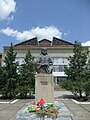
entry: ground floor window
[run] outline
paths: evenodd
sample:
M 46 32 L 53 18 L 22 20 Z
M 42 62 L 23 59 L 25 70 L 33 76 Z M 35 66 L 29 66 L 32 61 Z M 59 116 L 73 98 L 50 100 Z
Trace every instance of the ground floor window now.
M 57 77 L 57 82 L 59 85 L 61 81 L 62 83 L 62 81 L 67 79 L 67 77 Z
M 67 80 L 67 77 L 54 77 L 54 82 L 55 84 L 59 84 L 60 85 L 63 80 Z

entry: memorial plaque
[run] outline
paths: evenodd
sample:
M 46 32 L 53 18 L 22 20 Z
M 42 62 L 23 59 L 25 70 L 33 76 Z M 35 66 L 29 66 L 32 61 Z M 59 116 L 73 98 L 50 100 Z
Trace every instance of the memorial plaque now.
M 41 84 L 44 85 L 48 85 L 48 81 L 41 81 Z

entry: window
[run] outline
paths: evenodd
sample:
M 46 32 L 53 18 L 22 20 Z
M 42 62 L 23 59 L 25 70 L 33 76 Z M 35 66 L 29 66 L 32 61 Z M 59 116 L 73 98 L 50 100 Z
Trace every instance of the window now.
M 55 72 L 59 72 L 59 66 L 53 66 L 53 71 Z
M 17 58 L 16 57 L 15 62 L 19 62 L 19 65 L 23 64 L 24 58 Z
M 53 66 L 54 70 L 52 71 L 57 72 L 63 72 L 64 70 L 64 65 L 55 65 Z
M 69 62 L 68 62 L 67 58 L 61 57 L 63 58 L 57 58 L 59 57 L 55 58 L 52 58 L 53 62 L 53 65 L 68 65 Z
M 59 68 L 59 72 L 63 72 L 64 70 L 64 65 L 60 65 Z

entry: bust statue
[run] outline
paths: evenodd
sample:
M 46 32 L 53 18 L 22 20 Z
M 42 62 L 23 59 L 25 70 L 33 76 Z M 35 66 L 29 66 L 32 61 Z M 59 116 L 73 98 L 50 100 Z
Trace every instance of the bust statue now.
M 46 73 L 51 74 L 53 69 L 53 63 L 51 59 L 47 53 L 47 49 L 46 48 L 42 48 L 41 51 L 41 52 L 37 60 L 36 61 L 38 72 L 39 73 Z

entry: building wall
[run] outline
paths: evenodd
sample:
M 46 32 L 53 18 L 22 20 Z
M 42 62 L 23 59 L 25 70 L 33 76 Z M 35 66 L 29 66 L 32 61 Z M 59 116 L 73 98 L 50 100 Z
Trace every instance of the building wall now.
M 57 80 L 60 79 L 64 79 L 68 76 L 64 73 L 64 65 L 68 65 L 68 63 L 69 63 L 67 59 L 69 56 L 73 56 L 73 46 L 64 46 L 62 47 L 58 46 L 60 47 L 56 46 L 58 47 L 54 46 L 48 46 L 50 47 L 46 47 L 48 52 L 48 55 L 52 58 L 54 67 L 53 74 L 55 79 L 55 83 L 57 84 Z M 35 46 L 37 47 L 33 46 L 35 47 L 25 46 L 20 47 L 22 46 L 14 46 L 14 49 L 16 53 L 17 51 L 16 61 L 19 61 L 20 64 L 24 63 L 23 62 L 23 60 L 28 50 L 30 50 L 32 55 L 36 58 L 39 56 L 42 46 Z M 83 47 L 83 52 L 88 53 L 88 58 L 90 58 L 90 47 L 86 46 L 88 47 Z M 3 60 L 4 58 L 4 57 L 6 53 L 6 52 L 9 48 L 10 47 L 5 47 L 3 53 Z
M 73 56 L 73 47 L 65 48 L 49 48 L 51 47 L 47 48 L 48 54 L 52 59 L 53 61 L 53 65 L 56 66 L 68 65 L 68 60 L 66 59 L 70 56 Z M 23 49 L 17 48 L 19 49 L 14 49 L 16 53 L 17 51 L 16 61 L 20 61 L 20 65 L 22 63 L 24 58 L 26 54 L 28 49 Z M 38 57 L 41 51 L 41 47 L 37 48 L 38 49 L 34 48 L 29 48 L 29 50 L 30 50 L 32 55 L 36 58 Z M 88 49 L 86 46 L 84 49 L 85 54 L 86 52 L 87 54 Z M 4 59 L 4 55 L 5 57 L 6 52 L 8 49 L 5 49 L 3 56 Z M 90 51 L 88 55 L 90 58 Z M 60 72 L 64 72 L 62 71 L 57 71 Z
M 72 47 L 70 48 L 53 48 L 49 47 L 48 49 L 47 47 L 48 55 L 52 58 L 54 69 L 53 67 L 53 72 L 55 84 L 59 83 L 58 82 L 58 78 L 61 79 L 63 78 L 64 80 L 67 76 L 64 72 L 64 65 L 68 65 L 68 63 L 67 59 L 69 56 L 70 54 L 72 57 L 73 53 L 73 48 Z M 16 61 L 19 61 L 19 64 L 22 64 L 23 62 L 23 60 L 26 54 L 28 49 L 22 49 L 18 48 L 20 49 L 15 49 L 15 52 L 17 52 Z M 40 48 L 35 49 L 37 48 L 29 48 L 29 50 L 30 50 L 32 55 L 36 58 L 38 57 L 41 51 L 41 48 L 43 47 L 38 47 Z M 5 52 L 6 54 L 6 51 Z

